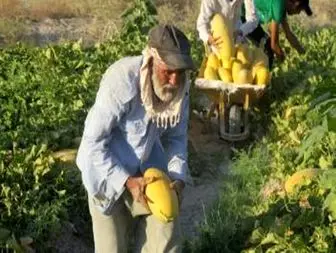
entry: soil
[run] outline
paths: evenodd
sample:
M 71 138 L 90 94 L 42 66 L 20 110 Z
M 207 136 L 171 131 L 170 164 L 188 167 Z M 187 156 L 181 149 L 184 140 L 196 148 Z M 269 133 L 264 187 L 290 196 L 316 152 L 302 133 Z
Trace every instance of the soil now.
M 15 38 L 11 37 L 14 35 L 2 34 L 0 33 L 0 45 L 5 46 L 8 44 L 14 43 L 18 41 L 30 44 L 36 46 L 44 46 L 48 44 L 55 44 L 64 42 L 82 40 L 84 45 L 92 45 L 97 42 L 108 39 L 118 29 L 114 22 L 95 18 L 89 18 L 85 17 L 81 18 L 76 18 L 68 18 L 56 19 L 46 18 L 40 21 L 27 20 L 22 24 L 23 30 L 15 34 Z

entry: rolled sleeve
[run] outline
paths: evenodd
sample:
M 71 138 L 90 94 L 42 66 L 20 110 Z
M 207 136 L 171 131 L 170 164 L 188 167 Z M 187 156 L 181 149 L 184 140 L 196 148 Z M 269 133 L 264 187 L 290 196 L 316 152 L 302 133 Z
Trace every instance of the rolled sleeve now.
M 246 36 L 256 29 L 256 28 L 258 25 L 258 19 L 256 11 L 255 4 L 253 0 L 244 0 L 245 8 L 245 17 L 246 21 L 240 28 L 243 34 L 243 36 Z
M 207 43 L 210 32 L 210 23 L 212 16 L 213 15 L 215 11 L 214 9 L 214 5 L 212 0 L 208 0 L 206 1 L 202 0 L 200 8 L 200 12 L 197 19 L 197 28 L 199 35 L 200 39 L 205 43 Z

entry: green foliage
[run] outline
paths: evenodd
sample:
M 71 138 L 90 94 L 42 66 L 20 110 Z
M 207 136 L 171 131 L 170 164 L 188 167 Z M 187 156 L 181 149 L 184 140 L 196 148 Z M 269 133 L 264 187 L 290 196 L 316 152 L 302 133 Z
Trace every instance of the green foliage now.
M 301 58 L 294 52 L 283 64 L 275 68 L 271 87 L 264 99 L 261 114 L 257 120 L 268 127 L 267 135 L 258 143 L 251 146 L 249 150 L 236 153 L 231 170 L 223 184 L 220 199 L 207 216 L 200 239 L 196 242 L 187 242 L 185 252 L 334 252 L 336 231 L 335 216 L 335 175 L 330 173 L 336 166 L 335 100 L 336 46 L 329 41 L 336 36 L 335 29 L 323 29 L 308 35 L 298 30 L 299 35 L 309 51 Z M 42 48 L 35 48 L 20 44 L 11 48 L 1 49 L 0 58 L 0 215 L 0 247 L 23 247 L 28 240 L 22 240 L 26 235 L 31 236 L 40 252 L 48 252 L 42 244 L 50 232 L 56 230 L 63 220 L 69 218 L 69 209 L 77 214 L 81 210 L 87 210 L 85 193 L 77 170 L 64 167 L 54 161 L 50 154 L 53 150 L 75 145 L 74 139 L 81 134 L 85 117 L 94 100 L 101 76 L 109 65 L 124 56 L 140 54 L 146 43 L 148 30 L 157 23 L 155 8 L 150 0 L 134 0 L 134 6 L 123 14 L 124 25 L 120 33 L 109 41 L 89 48 L 83 48 L 81 41 Z M 278 181 L 283 182 L 289 174 L 307 167 L 321 168 L 327 172 L 320 179 L 307 186 L 303 186 L 296 194 L 285 198 Z M 189 36 L 192 44 L 192 56 L 199 67 L 203 54 L 203 46 L 193 32 Z M 194 101 L 198 92 L 191 88 L 191 108 L 195 105 Z M 198 73 L 192 72 L 192 80 Z
M 219 200 L 206 215 L 206 219 L 202 227 L 201 236 L 197 241 L 189 242 L 185 249 L 185 252 L 240 252 L 244 247 L 247 234 L 253 229 L 254 223 L 253 215 L 255 211 L 254 205 L 258 203 L 254 197 L 258 195 L 266 177 L 270 173 L 269 168 L 270 157 L 264 147 L 259 147 L 254 150 L 237 154 L 236 160 L 232 165 L 232 172 L 224 179 Z
M 126 38 L 127 40 L 131 40 L 135 32 L 147 35 L 151 27 L 158 23 L 156 18 L 157 12 L 154 3 L 150 0 L 135 0 L 133 6 L 125 11 L 122 15 L 123 21 L 123 26 L 121 30 L 121 36 Z
M 50 232 L 57 232 L 63 221 L 68 220 L 72 212 L 86 220 L 89 219 L 86 194 L 82 185 L 79 172 L 76 168 L 65 167 L 54 161 L 51 155 L 51 151 L 77 145 L 75 140 L 82 132 L 86 115 L 94 100 L 100 79 L 107 67 L 117 60 L 125 56 L 139 55 L 146 44 L 148 29 L 156 23 L 155 16 L 155 9 L 149 0 L 136 0 L 133 7 L 124 14 L 125 22 L 121 33 L 105 43 L 96 45 L 88 48 L 84 48 L 81 41 L 40 48 L 30 47 L 19 43 L 15 47 L 1 49 L 0 58 L 0 176 L 0 221 L 0 247 L 14 248 L 19 253 L 24 244 L 20 240 L 27 235 L 33 239 L 39 252 L 50 252 L 44 243 Z
M 61 224 L 61 220 L 67 217 L 67 208 L 71 206 L 77 199 L 82 198 L 79 194 L 85 196 L 83 191 L 78 191 L 81 187 L 79 176 L 74 170 L 68 170 L 59 167 L 49 153 L 47 146 L 33 146 L 29 149 L 24 150 L 16 149 L 13 151 L 0 151 L 0 180 L 1 184 L 0 191 L 0 197 L 2 201 L 0 205 L 0 214 L 2 226 L 6 228 L 10 228 L 12 235 L 11 239 L 28 235 L 38 242 L 46 238 L 46 233 L 50 231 L 56 231 Z
M 256 122 L 263 125 L 267 124 L 268 130 L 262 140 L 250 147 L 248 151 L 241 151 L 236 154 L 231 171 L 224 181 L 221 197 L 208 213 L 201 229 L 201 239 L 186 243 L 186 252 L 246 252 L 336 252 L 336 225 L 335 221 L 336 209 L 335 174 L 336 158 L 335 111 L 336 81 L 335 76 L 336 70 L 335 65 L 336 46 L 329 41 L 336 36 L 336 29 L 324 29 L 308 34 L 298 29 L 297 33 L 307 49 L 307 54 L 300 56 L 295 52 L 291 52 L 284 63 L 275 67 L 271 86 L 261 103 L 261 116 L 255 118 Z M 285 181 L 293 172 L 307 168 L 320 168 L 323 172 L 320 177 L 298 188 L 293 195 L 287 196 L 283 187 Z

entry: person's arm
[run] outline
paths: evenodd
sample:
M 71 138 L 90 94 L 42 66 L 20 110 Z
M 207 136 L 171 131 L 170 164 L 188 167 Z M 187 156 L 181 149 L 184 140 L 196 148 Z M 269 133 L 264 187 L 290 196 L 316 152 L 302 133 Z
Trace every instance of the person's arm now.
M 214 6 L 212 0 L 201 0 L 200 12 L 197 19 L 197 30 L 199 34 L 200 39 L 205 43 L 213 44 L 214 43 L 214 39 L 211 34 L 210 29 L 210 23 L 211 19 L 214 14 Z
M 276 1 L 272 1 L 271 11 L 272 13 L 272 20 L 269 26 L 271 41 L 271 47 L 273 51 L 276 55 L 279 60 L 283 61 L 285 57 L 285 55 L 282 49 L 281 49 L 279 41 L 280 25 L 286 17 L 286 15 L 285 0 L 278 0 Z
M 282 27 L 284 31 L 286 37 L 289 42 L 293 48 L 294 48 L 301 54 L 305 52 L 305 50 L 304 49 L 295 35 L 291 30 L 289 25 L 287 21 L 287 19 L 283 19 L 282 23 Z
M 183 104 L 180 122 L 176 126 L 172 128 L 168 128 L 161 137 L 161 141 L 165 151 L 167 155 L 169 176 L 173 180 L 173 184 L 178 193 L 182 190 L 184 186 L 187 179 L 187 172 L 188 168 L 187 157 L 187 148 L 188 138 L 187 134 L 188 128 L 189 106 L 189 95 L 186 95 L 184 99 Z
M 258 17 L 257 17 L 255 5 L 253 0 L 244 0 L 245 10 L 245 16 L 246 22 L 241 25 L 240 29 L 242 34 L 241 35 L 245 37 L 246 36 L 257 28 L 258 24 Z
M 101 82 L 99 90 L 97 94 L 95 102 L 88 114 L 85 122 L 85 126 L 76 162 L 82 173 L 83 182 L 89 196 L 93 198 L 93 201 L 103 213 L 117 200 L 124 190 L 124 186 L 129 176 L 127 171 L 114 155 L 112 150 L 109 149 L 109 144 L 113 137 L 113 129 L 117 127 L 122 117 L 128 109 L 128 104 L 118 98 L 114 92 L 123 80 L 121 70 L 115 69 L 105 74 Z
M 279 25 L 277 22 L 273 21 L 272 21 L 270 25 L 271 43 L 271 47 L 273 51 L 276 55 L 279 60 L 283 61 L 285 57 L 285 56 L 279 44 Z

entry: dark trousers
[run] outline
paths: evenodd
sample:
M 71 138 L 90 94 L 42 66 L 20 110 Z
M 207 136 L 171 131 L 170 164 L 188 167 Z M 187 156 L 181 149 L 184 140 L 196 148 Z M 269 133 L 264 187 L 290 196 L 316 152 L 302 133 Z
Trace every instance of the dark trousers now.
M 254 31 L 247 35 L 247 38 L 253 42 L 257 47 L 262 46 L 264 47 L 264 51 L 268 57 L 269 61 L 269 68 L 271 69 L 273 64 L 274 58 L 274 54 L 271 47 L 271 40 L 269 36 L 263 29 L 260 24 L 259 24 L 257 28 Z M 260 44 L 262 41 L 262 40 L 266 41 L 264 45 L 260 45 Z

